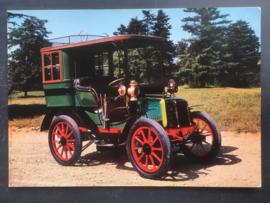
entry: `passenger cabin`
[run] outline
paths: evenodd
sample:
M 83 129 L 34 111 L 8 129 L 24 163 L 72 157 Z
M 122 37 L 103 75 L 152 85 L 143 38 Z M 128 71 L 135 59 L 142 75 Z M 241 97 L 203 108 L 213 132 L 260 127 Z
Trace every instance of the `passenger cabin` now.
M 136 35 L 120 35 L 122 36 L 105 37 L 73 43 L 63 43 L 56 46 L 47 47 L 41 49 L 42 59 L 43 86 L 45 92 L 46 102 L 48 107 L 58 107 L 62 106 L 71 107 L 98 107 L 98 101 L 101 94 L 107 94 L 107 96 L 118 96 L 117 88 L 112 87 L 110 88 L 107 86 L 113 81 L 120 78 L 125 78 L 125 84 L 127 87 L 131 80 L 136 80 L 140 88 L 142 96 L 148 93 L 160 93 L 164 92 L 163 79 L 162 46 L 164 39 L 160 37 Z M 86 91 L 80 91 L 74 87 L 77 85 L 84 87 L 89 87 L 94 88 L 95 94 L 90 94 Z

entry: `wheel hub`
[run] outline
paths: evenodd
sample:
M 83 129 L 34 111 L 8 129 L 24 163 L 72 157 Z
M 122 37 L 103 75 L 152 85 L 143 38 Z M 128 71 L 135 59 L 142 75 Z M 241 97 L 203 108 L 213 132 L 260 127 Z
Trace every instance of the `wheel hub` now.
M 204 135 L 202 135 L 198 132 L 191 134 L 188 139 L 189 140 L 190 140 L 195 143 L 199 144 L 200 143 L 206 139 L 206 136 Z
M 65 137 L 61 137 L 60 142 L 64 147 L 67 143 L 67 141 Z
M 152 150 L 151 151 L 151 146 L 148 144 L 146 142 L 143 146 L 143 151 L 146 155 L 150 155 Z

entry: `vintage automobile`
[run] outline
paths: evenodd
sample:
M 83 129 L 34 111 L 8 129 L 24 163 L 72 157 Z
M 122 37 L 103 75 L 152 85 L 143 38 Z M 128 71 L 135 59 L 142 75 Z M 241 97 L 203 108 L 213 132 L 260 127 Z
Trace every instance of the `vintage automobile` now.
M 42 62 L 43 84 L 48 111 L 41 125 L 41 131 L 49 130 L 48 139 L 50 150 L 55 160 L 60 164 L 66 166 L 75 164 L 79 159 L 83 150 L 95 142 L 98 151 L 107 150 L 126 145 L 127 154 L 132 165 L 142 177 L 154 179 L 164 176 L 170 168 L 173 153 L 182 152 L 189 160 L 201 163 L 207 163 L 217 156 L 221 146 L 221 137 L 218 126 L 210 116 L 202 112 L 192 111 L 186 100 L 175 96 L 179 88 L 173 79 L 165 80 L 162 55 L 162 46 L 164 39 L 160 37 L 137 35 L 121 35 L 110 37 L 102 37 L 88 40 L 88 36 L 79 42 L 71 43 L 72 36 L 67 37 L 68 42 L 62 43 L 52 43 L 51 47 L 41 48 Z

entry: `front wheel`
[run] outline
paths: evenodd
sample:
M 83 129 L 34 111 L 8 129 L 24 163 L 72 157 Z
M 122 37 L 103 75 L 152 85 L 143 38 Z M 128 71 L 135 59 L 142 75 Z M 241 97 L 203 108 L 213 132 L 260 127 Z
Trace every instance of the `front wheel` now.
M 193 122 L 196 123 L 196 129 L 190 136 L 187 141 L 183 144 L 182 149 L 182 150 L 184 154 L 188 159 L 197 163 L 209 163 L 214 158 L 218 155 L 221 145 L 221 137 L 219 129 L 216 123 L 210 116 L 205 113 L 201 112 L 192 112 L 191 115 Z
M 145 178 L 154 179 L 159 178 L 166 174 L 170 166 L 171 162 L 171 147 L 169 139 L 165 131 L 160 124 L 153 120 L 149 119 L 138 119 L 133 125 L 130 130 L 127 141 L 127 152 L 129 159 L 134 167 L 141 176 Z
M 75 121 L 71 118 L 67 116 L 58 116 L 52 123 L 49 130 L 48 138 L 50 149 L 51 152 L 54 158 L 59 164 L 64 165 L 72 165 L 76 163 L 80 157 L 81 153 L 82 143 L 80 133 L 78 126 Z

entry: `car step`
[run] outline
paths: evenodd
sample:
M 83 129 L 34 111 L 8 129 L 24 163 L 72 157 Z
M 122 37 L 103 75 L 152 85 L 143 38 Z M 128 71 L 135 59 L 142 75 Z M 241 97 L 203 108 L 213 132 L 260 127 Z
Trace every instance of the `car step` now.
M 123 145 L 113 144 L 109 144 L 105 143 L 107 144 L 97 145 L 96 146 L 97 151 L 106 151 L 121 148 L 119 147 L 124 147 L 125 149 L 125 146 Z

